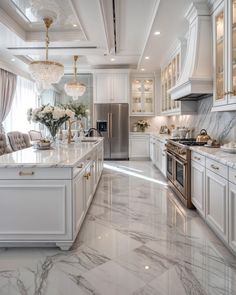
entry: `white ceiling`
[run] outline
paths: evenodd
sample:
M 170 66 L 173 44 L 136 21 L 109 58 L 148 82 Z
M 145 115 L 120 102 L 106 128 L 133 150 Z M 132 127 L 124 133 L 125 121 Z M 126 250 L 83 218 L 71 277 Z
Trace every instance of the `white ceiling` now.
M 114 0 L 116 21 L 116 50 L 115 52 L 113 13 L 113 0 L 0 0 L 0 60 L 16 65 L 27 71 L 27 64 L 31 60 L 44 58 L 44 46 L 45 30 L 41 17 L 49 15 L 56 19 L 49 32 L 50 41 L 49 58 L 64 64 L 66 72 L 71 72 L 73 65 L 73 55 L 81 55 L 78 64 L 79 71 L 89 71 L 95 68 L 103 68 L 124 67 L 136 70 L 144 68 L 146 72 L 153 72 L 158 70 L 168 50 L 178 37 L 182 37 L 186 32 L 188 27 L 184 17 L 185 12 L 192 1 L 188 0 Z M 160 36 L 153 36 L 155 31 L 161 31 Z M 144 58 L 148 56 L 149 60 Z

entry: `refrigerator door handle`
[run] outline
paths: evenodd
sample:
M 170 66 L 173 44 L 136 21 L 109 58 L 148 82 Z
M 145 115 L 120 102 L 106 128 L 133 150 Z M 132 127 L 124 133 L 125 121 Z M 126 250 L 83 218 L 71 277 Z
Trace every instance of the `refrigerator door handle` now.
M 109 125 L 110 133 L 110 138 L 114 137 L 113 136 L 112 131 L 113 126 L 112 125 L 113 114 L 111 112 L 110 114 L 110 121 Z
M 109 140 L 110 136 L 110 114 L 108 111 L 107 116 L 107 130 L 108 132 L 107 131 L 108 137 Z

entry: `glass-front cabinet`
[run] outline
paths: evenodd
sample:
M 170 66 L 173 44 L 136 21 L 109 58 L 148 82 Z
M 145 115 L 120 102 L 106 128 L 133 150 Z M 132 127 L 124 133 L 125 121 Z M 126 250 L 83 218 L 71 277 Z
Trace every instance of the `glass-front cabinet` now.
M 180 53 L 177 53 L 168 65 L 163 68 L 161 74 L 161 98 L 162 96 L 161 103 L 162 101 L 161 112 L 163 114 L 167 114 L 175 112 L 179 110 L 180 106 L 180 102 L 174 101 L 172 100 L 170 95 L 168 91 L 173 87 L 175 86 L 180 74 Z
M 132 79 L 131 90 L 131 115 L 140 116 L 144 116 L 142 115 L 149 116 L 153 116 L 155 112 L 154 99 L 154 79 L 152 78 L 137 78 L 137 77 Z
M 222 1 L 221 5 L 216 9 L 213 15 L 213 27 L 214 49 L 214 96 L 213 111 L 219 111 L 236 110 L 236 0 L 229 0 L 225 1 Z

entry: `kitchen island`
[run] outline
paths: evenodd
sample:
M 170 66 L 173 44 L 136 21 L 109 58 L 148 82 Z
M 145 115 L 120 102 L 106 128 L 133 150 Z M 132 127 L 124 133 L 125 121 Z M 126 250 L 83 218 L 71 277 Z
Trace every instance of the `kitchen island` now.
M 57 246 L 64 250 L 68 250 L 73 243 L 78 233 L 97 187 L 103 168 L 103 138 L 93 138 L 91 142 L 82 142 L 69 144 L 56 144 L 49 150 L 37 150 L 32 147 L 5 155 L 0 156 L 0 247 L 23 246 Z

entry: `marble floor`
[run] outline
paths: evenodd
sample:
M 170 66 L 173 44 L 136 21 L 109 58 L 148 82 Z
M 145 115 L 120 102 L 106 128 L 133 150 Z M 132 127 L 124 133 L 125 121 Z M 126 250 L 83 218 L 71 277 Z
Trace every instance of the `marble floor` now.
M 150 162 L 140 162 L 106 162 L 102 177 L 97 191 L 81 231 L 71 251 L 61 251 L 57 249 L 42 248 L 0 249 L 0 295 L 147 295 L 200 295 L 208 294 L 217 295 L 236 294 L 236 258 L 229 252 L 195 212 L 185 209 L 178 201 L 168 187 L 165 178 L 154 168 Z

